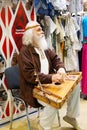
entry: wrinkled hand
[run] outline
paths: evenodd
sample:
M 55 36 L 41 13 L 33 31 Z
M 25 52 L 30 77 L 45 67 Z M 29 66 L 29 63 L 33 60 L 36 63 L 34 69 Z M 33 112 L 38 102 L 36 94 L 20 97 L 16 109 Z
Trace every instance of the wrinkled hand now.
M 52 82 L 55 83 L 57 82 L 60 83 L 64 82 L 67 77 L 67 74 L 65 73 L 60 73 L 58 72 L 57 74 L 53 74 L 52 77 Z

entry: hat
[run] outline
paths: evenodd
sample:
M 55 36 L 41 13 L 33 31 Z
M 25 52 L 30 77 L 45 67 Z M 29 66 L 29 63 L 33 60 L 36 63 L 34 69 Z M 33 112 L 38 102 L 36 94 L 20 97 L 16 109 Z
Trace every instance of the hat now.
M 25 28 L 25 32 L 26 31 L 30 29 L 41 25 L 36 21 L 31 21 L 29 22 L 28 22 Z

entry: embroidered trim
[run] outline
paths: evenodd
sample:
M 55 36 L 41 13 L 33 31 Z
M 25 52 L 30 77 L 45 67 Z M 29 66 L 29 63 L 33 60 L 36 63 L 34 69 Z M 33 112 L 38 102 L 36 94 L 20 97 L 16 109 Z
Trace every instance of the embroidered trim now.
M 28 31 L 26 30 L 36 27 L 41 25 L 35 25 L 25 28 L 25 31 Z

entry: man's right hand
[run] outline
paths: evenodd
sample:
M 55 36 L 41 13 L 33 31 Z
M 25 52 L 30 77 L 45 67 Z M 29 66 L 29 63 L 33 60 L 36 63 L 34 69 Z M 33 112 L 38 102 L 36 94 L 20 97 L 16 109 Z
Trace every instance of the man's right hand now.
M 64 82 L 66 78 L 67 74 L 65 73 L 56 73 L 58 74 L 53 74 L 52 77 L 52 82 L 55 83 L 57 82 L 60 83 Z

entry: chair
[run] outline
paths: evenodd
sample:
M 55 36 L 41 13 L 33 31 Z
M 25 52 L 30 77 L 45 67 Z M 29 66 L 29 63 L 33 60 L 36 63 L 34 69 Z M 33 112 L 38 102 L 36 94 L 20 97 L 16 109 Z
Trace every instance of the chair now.
M 13 90 L 17 89 L 17 91 L 18 89 L 20 93 L 20 84 L 19 73 L 19 69 L 18 65 L 16 65 L 11 67 L 10 67 L 6 69 L 5 70 L 5 75 L 8 86 L 10 91 L 11 103 L 11 111 L 10 126 L 10 130 L 12 127 L 13 115 L 14 101 L 17 100 L 22 101 L 23 102 L 25 106 L 27 119 L 28 125 L 29 130 L 31 130 L 30 121 L 28 117 L 28 104 L 17 95 L 15 96 L 13 92 Z M 61 126 L 59 112 L 58 110 L 57 113 L 59 128 Z M 40 112 L 39 109 L 41 108 L 38 108 L 38 117 L 40 116 Z
M 28 115 L 28 105 L 24 100 L 20 98 L 19 94 L 15 95 L 13 91 L 14 90 L 16 89 L 17 90 L 20 92 L 20 85 L 19 74 L 19 70 L 18 65 L 17 65 L 10 67 L 5 70 L 5 75 L 8 87 L 10 88 L 8 88 L 10 91 L 10 99 L 11 103 L 10 101 L 11 105 L 11 111 L 10 115 L 11 113 L 10 118 L 10 129 L 12 129 L 13 116 L 14 106 L 14 101 L 20 101 L 24 104 L 26 111 L 27 120 L 28 124 L 28 129 L 31 130 L 30 121 Z

